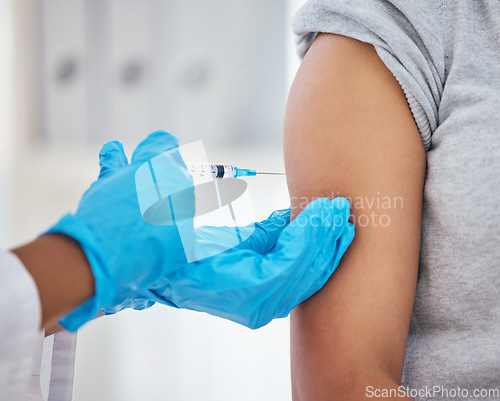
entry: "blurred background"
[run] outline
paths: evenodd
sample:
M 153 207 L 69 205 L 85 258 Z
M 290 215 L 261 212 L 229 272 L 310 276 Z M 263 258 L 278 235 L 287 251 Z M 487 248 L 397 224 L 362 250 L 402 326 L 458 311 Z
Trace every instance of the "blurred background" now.
M 6 248 L 32 239 L 66 212 L 75 209 L 81 195 L 98 174 L 98 153 L 103 143 L 115 139 L 122 141 L 129 156 L 139 141 L 152 131 L 163 129 L 175 134 L 183 145 L 202 139 L 210 162 L 233 163 L 238 166 L 265 171 L 284 171 L 281 144 L 283 114 L 288 90 L 298 65 L 290 25 L 291 17 L 305 0 L 0 0 L 0 246 Z M 289 335 L 288 319 L 281 319 L 258 331 L 251 331 L 233 323 L 199 313 L 156 306 L 143 312 L 126 311 L 114 316 L 101 318 L 83 328 L 78 337 L 74 400 L 172 400 L 176 401 L 209 400 L 290 400 Z M 253 218 L 261 220 L 277 208 L 288 207 L 286 180 L 282 177 L 248 178 Z

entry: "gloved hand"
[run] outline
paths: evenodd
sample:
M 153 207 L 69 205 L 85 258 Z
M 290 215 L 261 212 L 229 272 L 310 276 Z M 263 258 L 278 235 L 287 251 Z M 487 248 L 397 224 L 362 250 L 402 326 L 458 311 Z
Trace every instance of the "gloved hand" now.
M 63 233 L 77 240 L 82 248 L 90 264 L 95 280 L 95 295 L 60 320 L 61 325 L 71 331 L 75 331 L 86 322 L 96 317 L 100 310 L 110 309 L 116 311 L 126 308 L 142 309 L 155 303 L 148 294 L 147 286 L 170 270 L 167 262 L 180 263 L 185 261 L 182 245 L 175 226 L 154 226 L 144 222 L 139 208 L 136 186 L 136 172 L 140 166 L 161 154 L 162 165 L 169 175 L 168 190 L 173 191 L 192 188 L 192 179 L 187 170 L 177 149 L 178 143 L 175 137 L 163 131 L 159 131 L 152 134 L 138 145 L 129 164 L 121 143 L 115 141 L 106 143 L 99 154 L 99 163 L 101 167 L 99 177 L 82 196 L 76 213 L 65 215 L 60 221 L 47 231 L 47 233 Z M 186 201 L 186 209 L 195 206 Z
M 237 229 L 242 237 L 247 239 L 234 248 L 242 250 L 250 250 L 262 254 L 268 253 L 274 247 L 281 232 L 285 226 L 289 223 L 290 217 L 290 209 L 274 211 L 267 219 L 261 222 L 252 224 L 246 227 L 216 227 L 206 226 L 193 230 L 191 239 L 197 248 L 201 248 L 200 253 L 214 255 L 225 251 L 234 244 L 235 229 Z M 101 311 L 107 314 L 113 314 L 127 307 L 140 310 L 152 306 L 155 301 L 159 301 L 170 306 L 176 307 L 176 305 L 150 291 L 156 289 L 164 282 L 165 276 L 161 276 L 155 284 L 151 284 L 140 296 L 137 292 L 134 294 L 129 294 L 126 298 L 134 301 L 126 304 L 122 301 L 114 305 L 101 308 Z M 187 263 L 182 256 L 184 252 L 178 236 L 171 236 L 170 238 L 173 242 L 177 241 L 176 248 L 178 255 L 177 262 L 172 258 L 169 264 L 176 263 L 175 269 L 185 269 L 183 268 L 195 265 Z M 174 246 L 174 243 L 170 243 L 169 246 Z M 207 277 L 207 281 L 213 278 Z M 206 291 L 210 291 L 209 286 Z
M 281 232 L 288 218 L 287 212 L 277 214 L 256 227 L 254 232 L 243 244 L 212 257 L 188 264 L 176 225 L 153 225 L 144 222 L 137 196 L 136 175 L 140 167 L 147 163 L 150 167 L 160 159 L 162 174 L 169 179 L 155 184 L 155 188 L 142 188 L 160 193 L 186 193 L 180 215 L 194 213 L 194 202 L 191 179 L 177 150 L 177 140 L 169 134 L 159 131 L 151 135 L 136 148 L 129 165 L 120 142 L 111 142 L 105 145 L 100 154 L 101 171 L 98 179 L 83 196 L 75 214 L 68 214 L 48 231 L 66 234 L 79 242 L 89 261 L 95 278 L 95 295 L 62 319 L 61 324 L 72 332 L 97 315 L 99 310 L 111 313 L 129 307 L 140 309 L 149 306 L 157 301 L 173 306 L 203 311 L 228 318 L 251 327 L 261 326 L 275 317 L 286 316 L 295 305 L 321 288 L 335 268 L 354 235 L 353 226 L 348 223 L 349 205 L 345 199 L 317 200 L 307 207 L 296 220 Z M 225 227 L 193 230 L 192 239 L 217 246 L 224 235 Z M 333 217 L 342 218 L 335 226 Z
M 157 296 L 157 301 L 176 307 L 205 312 L 237 322 L 251 328 L 258 328 L 265 325 L 275 318 L 286 317 L 294 307 L 321 289 L 338 265 L 344 253 L 354 238 L 354 226 L 349 222 L 350 206 L 348 200 L 340 197 L 333 200 L 320 198 L 313 201 L 281 232 L 274 247 L 270 236 L 263 236 L 261 241 L 255 234 L 239 246 L 200 261 L 191 263 L 184 268 L 173 269 L 172 273 L 160 279 L 150 287 L 151 292 Z M 219 227 L 204 227 L 203 240 L 217 245 Z M 273 238 L 277 232 L 272 222 L 270 234 Z M 269 220 L 273 222 L 273 214 Z

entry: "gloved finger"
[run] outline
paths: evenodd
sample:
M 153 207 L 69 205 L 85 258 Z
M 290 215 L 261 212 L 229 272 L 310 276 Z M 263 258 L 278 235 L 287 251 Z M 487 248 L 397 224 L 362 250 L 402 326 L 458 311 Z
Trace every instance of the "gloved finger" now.
M 176 148 L 178 147 L 178 141 L 176 137 L 171 134 L 164 131 L 155 131 L 139 144 L 135 150 L 132 156 L 132 163 L 144 162 L 160 154 Z
M 311 243 L 323 242 L 327 240 L 333 239 L 333 232 L 342 231 L 347 222 L 349 211 L 349 202 L 343 198 L 335 198 L 333 201 L 326 198 L 318 198 L 309 203 L 302 211 L 283 231 L 278 241 L 282 247 L 291 248 L 287 250 L 293 254 L 299 254 L 305 250 L 309 253 L 318 248 L 316 245 L 307 245 Z M 277 255 L 284 252 L 280 250 Z
M 311 285 L 307 290 L 301 291 L 296 299 L 291 306 L 291 309 L 305 300 L 309 298 L 321 289 L 326 283 L 338 266 L 347 249 L 353 241 L 355 234 L 355 228 L 353 224 L 347 222 L 347 225 L 341 234 L 331 246 L 325 248 L 325 253 L 318 257 L 321 260 L 327 262 L 324 269 L 317 277 L 317 279 L 312 281 Z
M 350 204 L 347 199 L 340 197 L 331 200 L 321 197 L 310 203 L 284 231 L 278 242 L 283 246 L 275 255 L 278 259 L 283 254 L 287 260 L 292 252 L 298 253 L 297 258 L 301 257 L 314 262 L 306 265 L 308 269 L 315 268 L 322 271 L 326 271 L 335 255 L 339 254 L 337 244 L 342 235 L 354 236 L 354 226 L 348 222 L 350 214 Z M 318 279 L 309 270 L 308 278 Z
M 290 209 L 275 211 L 264 221 L 241 227 L 232 227 L 224 226 L 220 227 L 204 226 L 195 230 L 195 238 L 199 257 L 204 254 L 204 257 L 212 256 L 225 250 L 234 248 L 238 250 L 250 250 L 262 254 L 267 254 L 275 245 L 280 234 L 283 229 L 290 222 Z
M 109 175 L 119 168 L 123 166 L 128 164 L 128 161 L 124 151 L 123 145 L 118 141 L 110 141 L 103 145 L 99 153 L 99 161 L 100 169 L 99 178 L 101 178 Z
M 296 230 L 294 234 L 297 238 L 289 238 L 280 253 L 289 257 L 293 243 L 305 235 L 314 241 L 308 246 L 314 249 L 309 249 L 307 244 L 297 250 L 300 255 L 296 258 L 302 258 L 302 266 L 307 266 L 301 273 L 297 273 L 298 283 L 293 300 L 288 305 L 284 304 L 284 309 L 276 314 L 280 316 L 287 316 L 289 312 L 299 304 L 318 292 L 324 286 L 339 264 L 342 257 L 354 238 L 354 226 L 349 222 L 350 210 L 350 204 L 347 199 L 339 197 L 331 201 L 318 199 L 302 212 L 304 217 L 298 224 L 304 231 Z M 278 259 L 281 254 L 277 254 Z M 312 231 L 307 232 L 308 228 Z
M 341 235 L 336 239 L 335 245 L 326 250 L 329 254 L 322 257 L 326 260 L 330 260 L 332 261 L 329 268 L 324 270 L 323 274 L 318 279 L 312 286 L 308 293 L 306 293 L 304 299 L 308 298 L 321 289 L 333 273 L 333 272 L 339 264 L 345 252 L 352 242 L 355 236 L 355 225 L 348 223 Z
M 251 232 L 250 236 L 237 247 L 240 249 L 248 249 L 262 254 L 266 254 L 271 251 L 274 247 L 282 230 L 290 223 L 291 208 L 274 211 L 267 219 L 249 226 L 248 228 Z
M 332 200 L 332 205 L 334 209 L 332 217 L 333 219 L 333 229 L 335 233 L 334 240 L 338 239 L 342 235 L 349 224 L 348 222 L 350 217 L 350 202 L 345 198 L 341 197 L 337 197 Z

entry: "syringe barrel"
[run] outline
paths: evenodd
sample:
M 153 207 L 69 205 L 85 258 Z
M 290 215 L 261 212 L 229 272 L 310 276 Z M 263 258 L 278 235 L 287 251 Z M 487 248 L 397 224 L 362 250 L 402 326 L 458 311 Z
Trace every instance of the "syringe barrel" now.
M 215 164 L 202 163 L 198 164 L 187 164 L 188 171 L 193 177 L 200 178 L 207 178 L 217 179 L 230 178 L 234 178 L 236 174 L 236 170 L 234 166 L 227 164 Z

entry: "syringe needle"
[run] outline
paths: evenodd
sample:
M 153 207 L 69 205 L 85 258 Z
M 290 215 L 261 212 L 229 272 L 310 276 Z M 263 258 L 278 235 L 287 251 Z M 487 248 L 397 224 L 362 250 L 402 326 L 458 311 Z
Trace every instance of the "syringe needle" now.
M 272 175 L 285 175 L 285 173 L 268 172 L 257 172 L 257 174 Z

